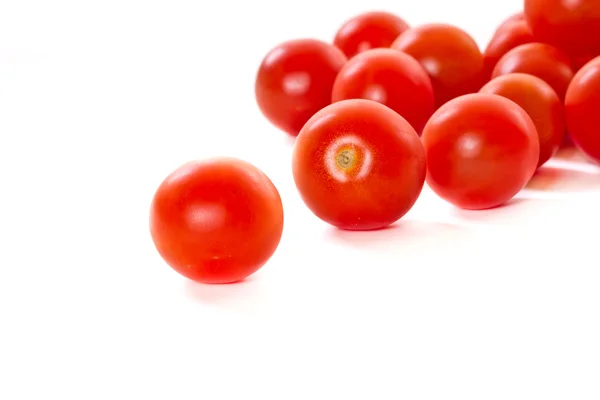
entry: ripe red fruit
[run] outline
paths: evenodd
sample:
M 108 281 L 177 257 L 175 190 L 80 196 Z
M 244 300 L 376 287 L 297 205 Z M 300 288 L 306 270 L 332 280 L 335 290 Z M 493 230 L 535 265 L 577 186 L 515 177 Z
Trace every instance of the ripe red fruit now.
M 568 89 L 565 101 L 565 109 L 569 134 L 574 144 L 593 161 L 600 163 L 600 57 L 597 57 L 584 66 L 574 77 Z
M 223 158 L 189 163 L 182 166 L 167 177 L 158 188 L 152 201 L 150 217 L 150 229 L 154 243 L 160 255 L 175 271 L 188 278 L 203 283 L 229 283 L 241 280 L 254 273 L 268 261 L 278 246 L 283 230 L 283 209 L 278 191 L 266 175 L 253 165 L 240 160 Z
M 291 135 L 296 136 L 302 127 L 314 113 L 331 103 L 331 92 L 335 78 L 347 59 L 341 51 L 332 45 L 324 42 L 312 39 L 299 39 L 280 44 L 270 51 L 265 57 L 260 65 L 256 79 L 255 89 L 256 99 L 261 112 L 277 127 Z
M 532 119 L 536 127 L 540 142 L 540 154 L 538 167 L 547 162 L 557 151 L 563 142 L 566 125 L 565 124 L 564 107 L 556 92 L 544 81 L 532 75 L 516 73 L 502 76 L 494 79 L 481 89 L 479 93 L 496 94 L 512 100 L 524 109 Z
M 600 0 L 525 0 L 524 7 L 526 18 L 534 34 L 539 41 L 551 44 L 574 56 L 589 55 L 600 55 Z
M 422 137 L 427 159 L 427 183 L 443 199 L 461 208 L 468 209 L 485 209 L 499 206 L 511 199 L 528 183 L 536 169 L 539 158 L 539 141 L 535 126 L 528 114 L 514 102 L 497 95 L 481 94 L 471 94 L 460 97 L 449 102 L 436 111 L 426 126 Z
M 504 22 L 494 35 L 484 51 L 485 77 L 490 78 L 494 68 L 500 59 L 509 51 L 518 46 L 523 44 L 536 42 L 526 20 L 517 18 Z
M 395 222 L 407 213 L 415 203 L 423 187 L 425 178 L 425 159 L 424 150 L 418 135 L 406 120 L 386 106 L 370 100 L 354 99 L 335 103 L 318 112 L 305 126 L 297 138 L 293 155 L 293 172 L 296 185 L 304 202 L 315 215 L 324 221 L 339 228 L 349 230 L 371 230 L 385 227 Z
M 434 93 L 437 107 L 458 96 L 478 91 L 484 83 L 483 56 L 477 44 L 470 35 L 455 26 L 444 24 L 428 24 L 412 28 L 400 35 L 393 44 L 392 48 L 402 51 L 416 58 L 423 66 L 430 76 L 434 89 Z
M 499 61 L 494 69 L 492 76 L 493 78 L 512 73 L 524 73 L 536 76 L 545 81 L 555 90 L 561 100 L 563 100 L 568 86 L 574 74 L 571 61 L 567 55 L 557 48 L 547 44 L 539 43 L 530 43 L 516 47 L 504 55 Z
M 416 60 L 407 54 L 391 49 L 375 49 L 361 53 L 350 60 L 342 69 L 338 75 L 333 87 L 332 101 L 336 102 L 348 99 L 365 99 L 379 102 L 394 110 L 407 120 L 417 132 L 421 132 L 425 124 L 434 111 L 434 101 L 433 88 L 428 74 Z
M 348 58 L 364 51 L 376 48 L 388 48 L 398 36 L 409 28 L 409 25 L 401 18 L 391 13 L 378 11 L 360 14 L 346 21 L 339 29 L 334 38 L 334 45 L 343 51 Z

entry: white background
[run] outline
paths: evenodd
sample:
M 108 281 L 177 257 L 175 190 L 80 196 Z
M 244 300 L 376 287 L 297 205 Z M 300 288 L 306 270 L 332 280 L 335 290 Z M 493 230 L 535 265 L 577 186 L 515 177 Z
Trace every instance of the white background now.
M 597 229 L 600 218 L 600 171 L 572 153 L 542 171 L 527 190 L 507 207 L 485 212 L 460 212 L 426 190 L 414 209 L 393 229 L 368 233 L 342 233 L 317 220 L 302 204 L 293 184 L 290 165 L 292 141 L 262 118 L 254 101 L 254 75 L 264 53 L 281 41 L 302 36 L 331 40 L 338 26 L 349 16 L 371 9 L 385 9 L 402 15 L 409 23 L 448 22 L 464 27 L 483 47 L 499 22 L 522 7 L 522 1 L 417 0 L 373 1 L 155 1 L 115 0 L 93 1 L 2 0 L 0 12 L 0 399 L 351 399 L 512 399 L 598 399 L 600 395 L 600 270 Z M 168 268 L 155 252 L 148 231 L 148 210 L 155 188 L 170 171 L 189 160 L 218 155 L 242 157 L 264 170 L 280 190 L 286 213 L 284 237 L 276 254 L 262 270 L 243 284 L 204 287 L 187 281 Z

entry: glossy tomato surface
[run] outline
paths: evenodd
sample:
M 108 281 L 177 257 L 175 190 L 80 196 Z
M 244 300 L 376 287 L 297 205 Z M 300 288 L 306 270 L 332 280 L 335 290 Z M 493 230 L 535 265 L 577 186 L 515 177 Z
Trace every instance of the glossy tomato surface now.
M 361 53 L 350 60 L 342 69 L 334 83 L 332 97 L 333 102 L 349 99 L 365 99 L 379 102 L 389 107 L 398 113 L 408 121 L 419 134 L 422 130 L 425 124 L 434 111 L 434 98 L 433 89 L 430 78 L 419 62 L 407 54 L 391 49 L 375 49 Z
M 410 27 L 402 18 L 388 12 L 378 11 L 374 11 L 358 15 L 346 21 L 339 29 L 334 38 L 334 45 L 343 51 L 348 58 L 364 51 L 376 48 L 388 48 L 398 36 Z
M 455 26 L 444 24 L 428 24 L 412 28 L 403 33 L 393 44 L 392 48 L 402 51 L 416 58 L 423 66 L 430 76 L 433 84 L 436 103 L 436 108 L 457 96 L 478 91 L 484 83 L 483 56 L 477 44 L 470 35 Z
M 525 0 L 524 5 L 525 14 L 534 34 L 540 41 L 554 45 L 573 55 L 600 55 L 600 0 Z
M 494 69 L 492 76 L 493 78 L 512 73 L 524 73 L 536 76 L 548 83 L 557 93 L 559 97 L 563 100 L 568 86 L 574 74 L 571 61 L 567 54 L 557 48 L 547 44 L 537 43 L 529 43 L 517 47 L 511 50 L 500 59 Z
M 203 283 L 229 283 L 242 280 L 262 267 L 274 253 L 280 241 L 283 227 L 283 207 L 278 191 L 266 175 L 253 165 L 241 160 L 221 158 L 210 160 L 191 162 L 182 166 L 168 176 L 158 188 L 152 201 L 150 217 L 150 229 L 153 241 L 160 255 L 176 271 L 187 278 Z
M 563 141 L 566 127 L 563 104 L 554 90 L 546 82 L 532 75 L 516 73 L 502 76 L 494 79 L 481 89 L 479 93 L 496 94 L 512 100 L 524 109 L 532 119 L 536 127 L 540 142 L 540 154 L 538 167 L 544 164 L 557 152 Z
M 265 57 L 260 65 L 256 79 L 255 88 L 256 100 L 261 111 L 274 125 L 291 135 L 296 136 L 302 127 L 314 113 L 331 103 L 331 92 L 335 78 L 347 60 L 343 53 L 332 45 L 315 39 L 299 39 L 283 43 L 271 50 Z
M 376 102 L 362 99 L 353 99 L 335 103 L 318 112 L 305 126 L 297 138 L 293 155 L 293 173 L 296 185 L 304 202 L 316 216 L 332 225 L 345 230 L 371 230 L 385 227 L 395 222 L 407 213 L 415 203 L 423 188 L 425 177 L 425 157 L 423 147 L 418 135 L 406 120 L 389 108 Z
M 600 163 L 600 57 L 597 57 L 581 69 L 575 76 L 568 89 L 565 102 L 565 109 L 569 134 L 574 144 L 585 153 L 588 157 L 596 162 Z
M 486 78 L 490 79 L 493 69 L 504 54 L 516 47 L 523 44 L 535 42 L 532 31 L 528 25 L 527 21 L 522 18 L 515 18 L 508 21 L 504 22 L 494 35 L 484 51 L 484 61 Z
M 427 183 L 443 199 L 461 208 L 468 209 L 487 209 L 501 205 L 511 199 L 528 183 L 536 169 L 539 158 L 539 141 L 535 126 L 528 114 L 519 106 L 512 101 L 497 95 L 483 94 L 470 94 L 453 100 L 441 107 L 432 117 L 424 129 L 422 138 L 427 158 Z

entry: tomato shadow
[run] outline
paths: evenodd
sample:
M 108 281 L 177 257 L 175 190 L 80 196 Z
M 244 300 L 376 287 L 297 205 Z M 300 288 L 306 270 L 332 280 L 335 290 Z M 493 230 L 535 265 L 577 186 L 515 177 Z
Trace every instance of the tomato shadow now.
M 230 311 L 246 313 L 259 309 L 266 300 L 264 289 L 260 279 L 252 276 L 235 283 L 214 285 L 197 283 L 190 280 L 184 281 L 184 292 L 187 298 L 202 304 L 222 308 Z
M 581 192 L 596 191 L 600 190 L 600 169 L 593 165 L 587 164 L 557 165 L 547 165 L 539 169 L 527 185 L 525 189 L 539 191 L 572 192 Z

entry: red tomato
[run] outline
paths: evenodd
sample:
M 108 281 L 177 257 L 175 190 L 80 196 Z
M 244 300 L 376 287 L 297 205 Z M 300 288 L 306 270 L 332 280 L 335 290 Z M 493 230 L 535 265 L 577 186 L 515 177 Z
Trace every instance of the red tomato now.
M 401 18 L 393 14 L 385 12 L 375 11 L 361 14 L 350 19 L 343 24 L 335 35 L 334 41 L 334 45 L 343 51 L 349 58 L 361 52 L 375 48 L 388 48 L 398 36 L 409 28 L 409 25 Z
M 435 113 L 425 127 L 422 138 L 427 158 L 427 183 L 443 199 L 461 208 L 468 209 L 486 209 L 501 205 L 511 199 L 528 183 L 536 169 L 539 158 L 539 141 L 535 126 L 528 114 L 514 102 L 500 96 L 485 94 L 470 94 L 448 102 Z
M 600 0 L 524 0 L 525 14 L 534 34 L 540 41 L 551 44 L 573 55 L 600 55 Z
M 490 77 L 494 68 L 503 55 L 512 49 L 523 44 L 535 42 L 532 32 L 527 23 L 524 19 L 513 19 L 503 24 L 496 32 L 486 48 L 484 54 L 485 74 L 486 78 Z
M 544 81 L 532 75 L 515 73 L 502 76 L 494 79 L 481 89 L 479 93 L 495 94 L 505 97 L 513 101 L 523 108 L 533 120 L 536 127 L 540 143 L 540 153 L 538 167 L 547 162 L 558 150 L 563 140 L 566 127 L 565 125 L 564 108 L 562 103 L 555 91 Z
M 574 77 L 568 89 L 565 102 L 565 108 L 568 128 L 572 142 L 590 158 L 596 162 L 600 163 L 600 57 L 597 57 L 581 69 Z
M 508 52 L 501 58 L 494 69 L 492 76 L 493 78 L 512 73 L 524 73 L 536 76 L 547 82 L 558 94 L 560 99 L 563 100 L 567 88 L 574 74 L 571 61 L 567 55 L 557 48 L 546 44 L 538 43 L 529 43 L 517 47 Z
M 164 180 L 156 192 L 151 206 L 150 229 L 154 243 L 160 255 L 176 271 L 187 278 L 204 283 L 229 283 L 241 280 L 255 272 L 265 264 L 274 253 L 280 241 L 283 227 L 283 209 L 278 191 L 266 175 L 254 166 L 241 160 L 224 158 L 189 163 L 177 169 Z
M 392 48 L 405 52 L 418 60 L 430 75 L 434 89 L 435 98 L 437 107 L 458 96 L 478 91 L 484 83 L 483 56 L 478 46 L 471 36 L 455 26 L 443 24 L 428 24 L 406 30 L 393 44 Z
M 331 92 L 335 78 L 347 59 L 341 51 L 332 45 L 313 39 L 298 39 L 281 44 L 270 51 L 263 60 L 259 68 L 256 80 L 255 89 L 257 103 L 263 114 L 276 126 L 291 135 L 296 136 L 302 127 L 314 113 L 331 103 Z
M 324 221 L 339 228 L 349 230 L 371 230 L 385 227 L 395 222 L 407 213 L 415 203 L 424 185 L 425 173 L 425 160 L 423 147 L 417 134 L 406 120 L 389 108 L 373 101 L 361 99 L 353 99 L 335 103 L 318 112 L 305 126 L 297 138 L 293 155 L 293 172 L 296 185 L 304 202 L 315 215 Z
M 434 111 L 434 100 L 433 89 L 430 78 L 419 62 L 407 54 L 391 49 L 374 49 L 362 53 L 354 57 L 343 67 L 334 84 L 332 98 L 333 102 L 349 99 L 359 98 L 377 101 L 391 108 L 407 120 L 417 132 L 421 132 L 425 124 Z
M 496 33 L 502 29 L 507 25 L 512 23 L 516 21 L 520 21 L 525 20 L 525 17 L 523 12 L 519 12 L 512 15 L 501 22 L 496 29 L 495 33 Z

